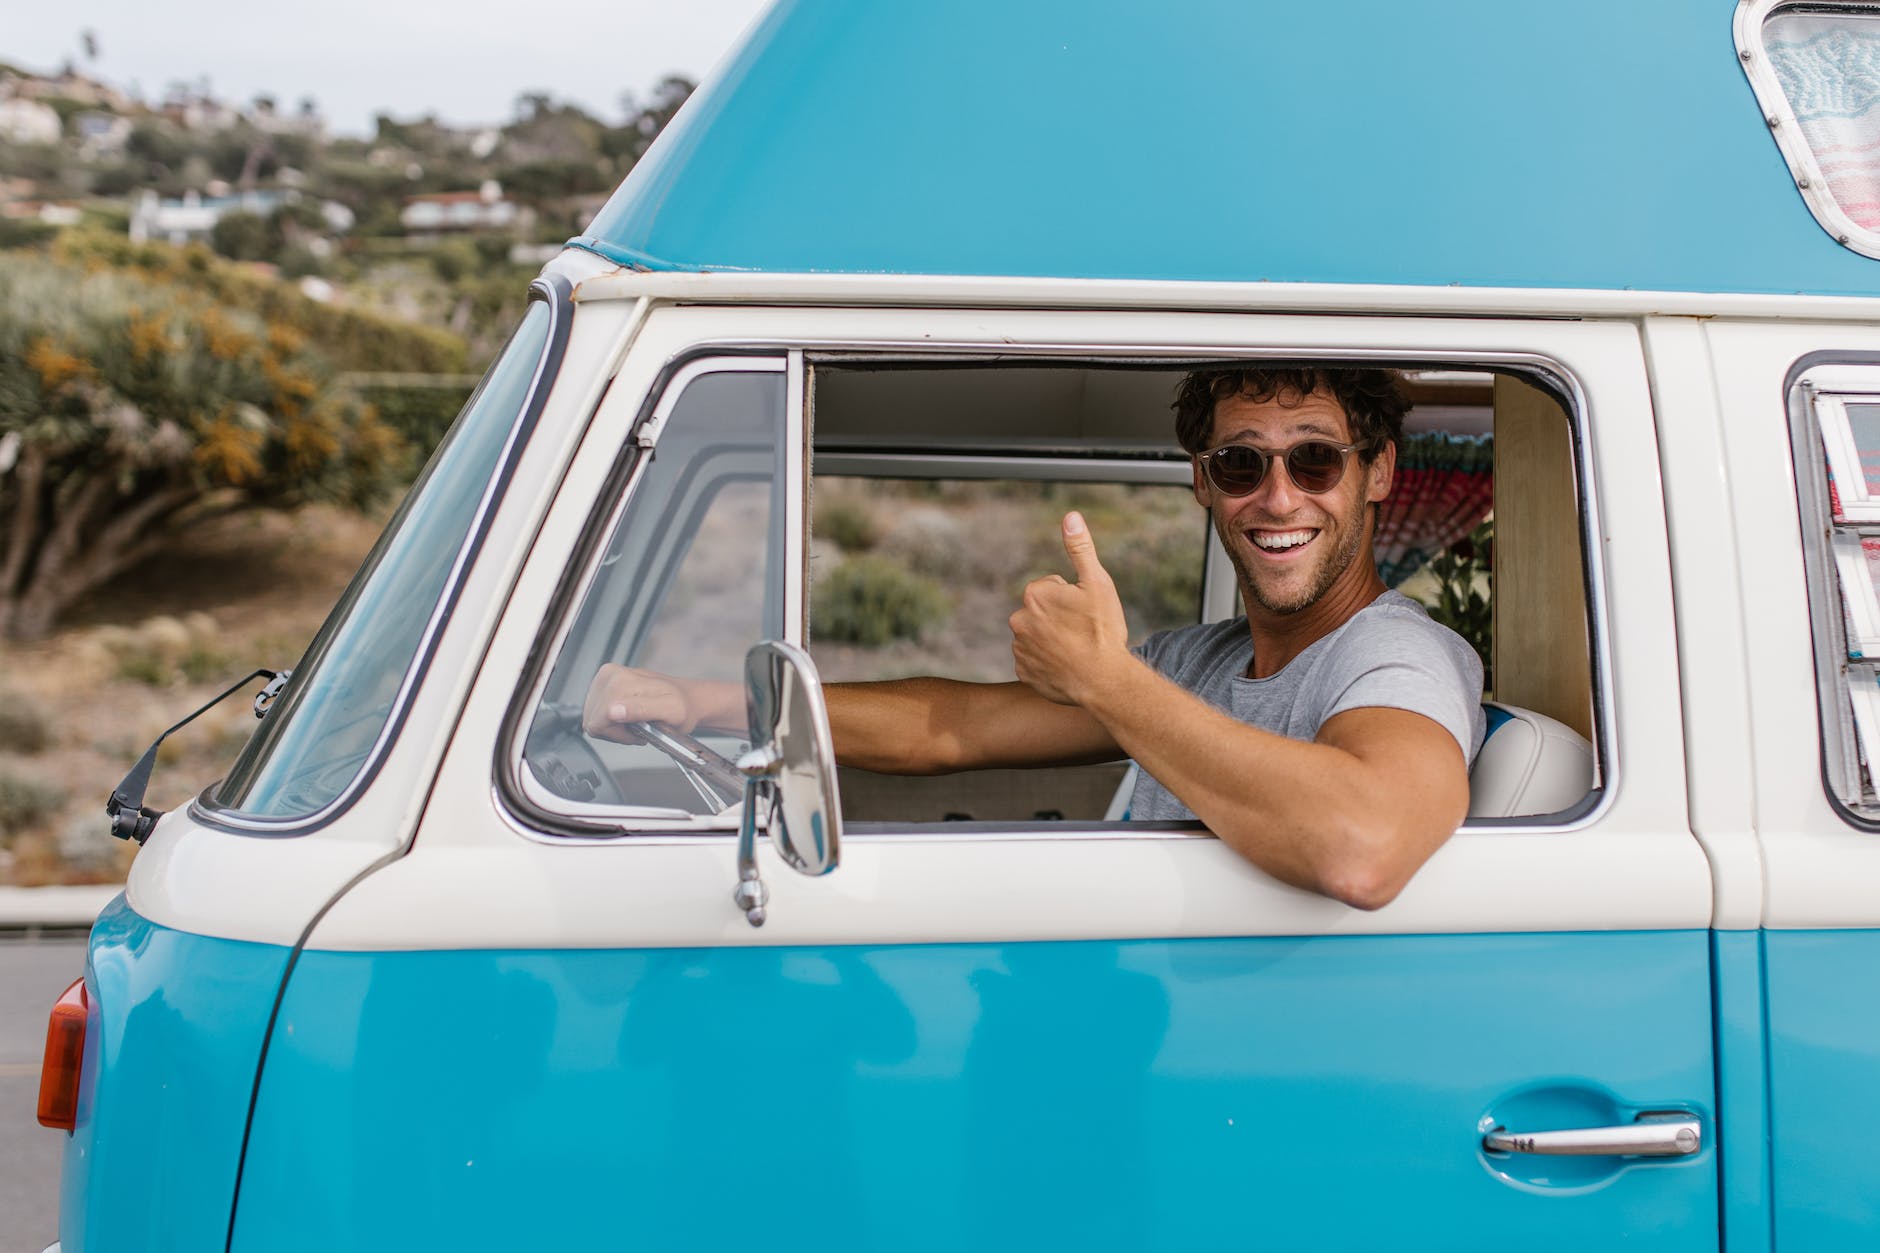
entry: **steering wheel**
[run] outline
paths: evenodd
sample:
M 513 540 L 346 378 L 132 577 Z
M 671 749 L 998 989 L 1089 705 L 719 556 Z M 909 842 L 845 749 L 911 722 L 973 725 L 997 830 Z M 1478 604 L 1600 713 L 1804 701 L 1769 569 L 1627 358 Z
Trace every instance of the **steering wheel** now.
M 673 760 L 687 780 L 714 813 L 742 802 L 745 777 L 735 763 L 691 736 L 663 723 L 642 721 L 626 724 L 629 730 Z
M 525 742 L 524 761 L 543 783 L 558 795 L 572 800 L 610 805 L 628 804 L 612 771 L 581 727 L 581 706 L 558 702 L 544 702 L 537 713 Z
M 528 738 L 525 759 L 541 779 L 558 794 L 577 801 L 622 805 L 630 803 L 620 790 L 616 777 L 583 729 L 581 705 L 546 701 L 538 712 Z M 669 757 L 712 814 L 742 802 L 744 777 L 732 761 L 696 739 L 662 722 L 634 722 L 626 725 L 641 740 Z

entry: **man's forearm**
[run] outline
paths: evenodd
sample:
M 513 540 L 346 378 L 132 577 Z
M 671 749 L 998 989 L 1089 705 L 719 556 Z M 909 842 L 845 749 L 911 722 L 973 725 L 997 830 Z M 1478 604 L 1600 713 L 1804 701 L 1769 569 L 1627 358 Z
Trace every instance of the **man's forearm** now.
M 1101 725 L 1082 709 L 1049 701 L 1022 683 L 977 683 L 926 677 L 874 683 L 827 684 L 825 688 L 837 758 L 844 764 L 890 774 L 937 774 L 969 769 L 1054 766 L 1116 760 L 1122 753 Z
M 1339 743 L 1299 741 L 1244 724 L 1131 659 L 1107 669 L 1106 678 L 1083 693 L 1084 706 L 1138 763 L 1185 803 L 1215 834 L 1263 869 L 1284 881 L 1357 904 L 1375 907 L 1391 898 L 1460 821 L 1467 804 L 1466 776 L 1458 746 L 1435 723 L 1401 710 L 1354 710 L 1327 723 L 1365 724 L 1364 749 L 1356 753 Z

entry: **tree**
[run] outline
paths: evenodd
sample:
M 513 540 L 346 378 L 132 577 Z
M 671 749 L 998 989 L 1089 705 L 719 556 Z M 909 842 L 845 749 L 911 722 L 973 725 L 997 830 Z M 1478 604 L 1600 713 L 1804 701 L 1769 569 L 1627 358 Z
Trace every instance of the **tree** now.
M 200 281 L 23 253 L 0 254 L 0 637 L 43 637 L 74 599 L 173 543 L 179 533 L 217 515 L 324 499 L 364 507 L 395 486 L 412 462 L 405 440 L 341 385 L 331 359 L 311 349 L 308 330 L 337 315 L 301 299 L 284 283 L 265 293 L 218 272 L 218 264 L 200 249 L 178 255 L 178 272 L 194 271 Z M 355 333 L 396 342 L 401 328 L 382 323 Z M 240 299 L 219 298 L 207 289 L 220 281 Z M 409 343 L 423 349 L 431 340 L 421 334 Z
M 697 86 L 693 81 L 678 75 L 668 75 L 659 82 L 648 100 L 641 102 L 630 92 L 622 94 L 620 103 L 626 118 L 625 125 L 609 135 L 611 155 L 624 156 L 629 166 L 640 157 L 688 99 Z
M 282 242 L 281 231 L 277 223 L 259 214 L 235 211 L 226 213 L 215 222 L 210 232 L 210 243 L 220 255 L 239 261 L 271 261 L 279 252 Z

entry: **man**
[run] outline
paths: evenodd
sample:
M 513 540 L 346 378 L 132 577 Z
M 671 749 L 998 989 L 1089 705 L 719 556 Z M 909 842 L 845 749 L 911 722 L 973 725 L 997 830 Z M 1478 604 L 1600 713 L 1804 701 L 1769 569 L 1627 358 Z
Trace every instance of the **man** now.
M 1468 807 L 1468 766 L 1482 739 L 1481 666 L 1469 645 L 1379 579 L 1372 554 L 1375 505 L 1390 493 L 1405 406 L 1393 375 L 1380 369 L 1300 368 L 1202 371 L 1185 378 L 1176 401 L 1178 439 L 1193 458 L 1193 487 L 1236 570 L 1246 618 L 1158 633 L 1132 652 L 1120 601 L 1080 514 L 1065 515 L 1062 536 L 1076 582 L 1053 575 L 1030 583 L 1012 619 L 1017 683 L 977 684 L 930 678 L 826 686 L 837 757 L 844 763 L 886 773 L 924 774 L 993 767 L 1065 765 L 1133 757 L 1144 773 L 1131 807 L 1133 819 L 1199 819 L 1244 857 L 1282 880 L 1369 910 L 1389 903 L 1459 824 Z M 593 681 L 583 719 L 590 734 L 630 740 L 629 720 L 741 729 L 745 715 L 741 687 L 608 666 Z

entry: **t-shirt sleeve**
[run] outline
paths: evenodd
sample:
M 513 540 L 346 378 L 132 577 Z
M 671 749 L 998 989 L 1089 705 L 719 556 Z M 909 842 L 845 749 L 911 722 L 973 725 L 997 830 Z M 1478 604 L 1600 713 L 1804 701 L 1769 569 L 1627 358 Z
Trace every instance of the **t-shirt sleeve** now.
M 1171 642 L 1175 636 L 1175 631 L 1167 629 L 1151 633 L 1131 649 L 1132 653 L 1159 673 L 1167 674 L 1166 660 Z
M 1331 696 L 1320 718 L 1320 724 L 1339 713 L 1358 708 L 1401 708 L 1433 719 L 1452 734 L 1470 764 L 1484 739 L 1485 721 L 1481 706 L 1483 667 L 1469 644 L 1436 623 L 1424 621 L 1412 629 L 1402 620 L 1379 624 L 1379 628 L 1341 638 L 1323 687 Z

